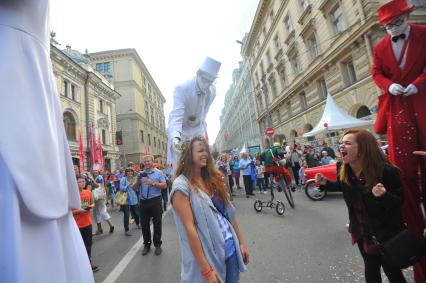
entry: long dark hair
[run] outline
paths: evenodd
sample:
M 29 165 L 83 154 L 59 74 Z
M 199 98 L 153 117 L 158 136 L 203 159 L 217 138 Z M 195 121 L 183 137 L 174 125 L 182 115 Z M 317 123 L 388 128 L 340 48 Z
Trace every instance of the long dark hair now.
M 343 136 L 345 136 L 349 134 L 353 134 L 355 136 L 355 140 L 358 146 L 358 157 L 361 161 L 362 172 L 364 176 L 367 185 L 373 186 L 382 181 L 383 169 L 385 165 L 389 165 L 395 167 L 389 160 L 387 156 L 383 152 L 376 141 L 374 137 L 371 133 L 366 130 L 360 129 L 355 129 L 346 131 Z M 348 174 L 351 170 L 348 164 L 343 163 L 340 169 L 339 176 L 341 181 L 349 185 L 349 176 Z
M 229 201 L 228 191 L 224 175 L 216 168 L 213 162 L 212 156 L 207 141 L 203 137 L 197 136 L 186 142 L 183 146 L 183 151 L 178 165 L 175 172 L 175 176 L 177 177 L 183 174 L 183 175 L 187 177 L 191 186 L 191 187 L 195 187 L 194 174 L 194 168 L 192 151 L 194 143 L 198 141 L 202 142 L 204 145 L 208 154 L 207 166 L 201 168 L 201 175 L 203 179 L 207 185 L 210 192 L 215 194 L 220 199 L 225 203 L 228 203 Z

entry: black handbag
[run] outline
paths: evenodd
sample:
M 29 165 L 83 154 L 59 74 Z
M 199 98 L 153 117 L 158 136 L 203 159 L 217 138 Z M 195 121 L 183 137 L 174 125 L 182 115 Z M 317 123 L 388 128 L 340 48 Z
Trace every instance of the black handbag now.
M 388 240 L 378 244 L 379 250 L 385 262 L 392 266 L 400 269 L 404 269 L 413 265 L 420 261 L 426 252 L 426 248 L 424 244 L 417 239 L 413 234 L 406 229 L 404 229 L 392 238 Z

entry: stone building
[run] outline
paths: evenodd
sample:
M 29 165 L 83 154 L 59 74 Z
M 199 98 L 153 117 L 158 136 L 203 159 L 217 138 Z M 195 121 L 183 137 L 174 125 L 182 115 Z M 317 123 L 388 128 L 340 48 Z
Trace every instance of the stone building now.
M 300 139 L 303 133 L 310 131 L 321 118 L 327 92 L 331 94 L 338 105 L 345 111 L 356 118 L 375 119 L 378 91 L 372 79 L 371 72 L 373 57 L 373 46 L 384 36 L 384 31 L 377 23 L 377 8 L 388 0 L 355 0 L 351 1 L 331 0 L 260 0 L 245 47 L 244 54 L 250 61 L 250 68 L 253 81 L 257 107 L 259 114 L 258 121 L 262 133 L 267 126 L 274 127 L 276 134 L 274 139 L 292 141 Z M 416 0 L 411 2 L 419 7 L 410 16 L 411 22 L 422 23 L 426 22 L 425 1 Z
M 248 61 L 245 60 L 240 63 L 240 67 L 234 70 L 232 83 L 227 92 L 225 98 L 225 103 L 220 118 L 220 129 L 215 142 L 215 147 L 218 152 L 228 152 L 235 148 L 240 148 L 245 144 L 246 148 L 253 149 L 260 146 L 261 142 L 261 137 L 257 120 L 257 112 L 254 94 L 252 87 L 251 76 Z
M 88 54 L 83 54 L 73 49 L 69 46 L 64 50 L 60 50 L 55 44 L 51 44 L 51 58 L 54 75 L 63 112 L 63 119 L 74 165 L 79 165 L 79 146 L 80 132 L 83 140 L 83 148 L 86 155 L 86 169 L 90 167 L 89 160 L 89 144 L 88 140 L 90 123 L 93 123 L 97 139 L 98 141 L 98 132 L 101 138 L 105 168 L 106 170 L 111 171 L 115 170 L 119 165 L 119 156 L 118 147 L 115 142 L 116 122 L 116 101 L 121 95 L 114 90 L 113 85 L 91 67 Z
M 122 144 L 119 146 L 121 163 L 126 164 L 129 162 L 141 163 L 145 154 L 152 154 L 160 164 L 166 163 L 166 153 L 167 139 L 165 125 L 164 107 L 165 99 L 145 65 L 135 49 L 121 49 L 119 50 L 103 51 L 89 54 L 91 59 L 92 68 L 93 67 L 115 86 L 115 90 L 122 95 L 117 101 L 117 128 L 118 134 L 122 136 Z

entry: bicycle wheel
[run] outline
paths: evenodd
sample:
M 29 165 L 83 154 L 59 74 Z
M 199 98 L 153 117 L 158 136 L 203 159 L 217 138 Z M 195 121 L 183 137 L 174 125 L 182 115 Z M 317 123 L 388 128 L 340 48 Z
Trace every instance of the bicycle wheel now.
M 277 201 L 276 208 L 276 210 L 277 214 L 282 215 L 284 214 L 285 210 L 284 202 L 283 204 L 281 201 Z
M 323 199 L 327 194 L 327 192 L 328 191 L 319 189 L 318 185 L 315 182 L 315 180 L 309 180 L 306 182 L 305 189 L 305 193 L 307 197 L 314 201 L 318 201 Z
M 256 200 L 254 203 L 254 208 L 256 212 L 261 212 L 263 207 L 262 208 L 262 204 L 261 200 Z
M 288 202 L 292 208 L 295 208 L 295 204 L 293 198 L 290 186 L 286 184 L 285 183 L 283 191 L 285 195 Z

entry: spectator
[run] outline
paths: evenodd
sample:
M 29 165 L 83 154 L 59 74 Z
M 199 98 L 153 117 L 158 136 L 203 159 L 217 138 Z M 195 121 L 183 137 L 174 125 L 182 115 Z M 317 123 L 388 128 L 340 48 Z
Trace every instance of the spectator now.
M 302 161 L 302 165 L 301 168 L 300 168 L 298 173 L 299 177 L 299 185 L 301 186 L 305 185 L 306 180 L 305 177 L 305 172 L 306 168 L 308 168 L 306 161 L 304 161 L 306 160 Z
M 140 228 L 139 223 L 140 218 L 138 208 L 137 206 L 138 202 L 137 196 L 133 186 L 136 181 L 134 175 L 134 171 L 131 167 L 124 170 L 126 176 L 121 179 L 120 184 L 120 191 L 127 192 L 127 199 L 126 204 L 122 206 L 124 216 L 123 220 L 125 233 L 126 236 L 130 236 L 132 235 L 129 230 L 129 221 L 130 213 L 132 214 L 133 218 L 136 222 L 137 228 Z
M 289 161 L 295 182 L 297 183 L 295 184 L 299 184 L 299 172 L 301 160 L 300 159 L 301 156 L 298 152 L 296 148 L 297 147 L 290 147 L 290 152 Z
M 312 147 L 313 146 L 308 145 L 306 146 L 305 147 L 305 159 L 309 168 L 315 167 L 319 166 L 319 161 Z
M 329 156 L 328 155 L 327 151 L 323 150 L 322 152 L 322 156 L 320 161 L 321 165 L 326 165 L 330 164 L 333 160 L 334 159 Z
M 327 142 L 324 142 L 323 145 L 322 151 L 326 151 L 328 156 L 332 158 L 332 159 L 336 159 L 336 157 L 334 149 L 328 146 Z
M 239 160 L 238 156 L 234 156 L 232 168 L 235 180 L 235 183 L 237 187 L 237 189 L 241 189 L 240 182 L 240 173 Z
M 175 220 L 180 239 L 182 259 L 185 263 L 182 267 L 181 274 L 181 282 L 186 283 L 219 282 L 238 282 L 240 272 L 245 270 L 249 260 L 248 250 L 235 216 L 235 209 L 229 200 L 227 188 L 220 173 L 214 166 L 207 142 L 202 137 L 195 137 L 185 145 L 176 173 L 176 177 L 171 194 L 171 201 Z
M 264 181 L 264 175 L 265 169 L 260 160 L 261 159 L 257 159 L 256 162 L 256 172 L 257 184 L 259 188 L 259 192 L 265 194 L 266 194 L 266 187 Z
M 239 168 L 241 171 L 243 178 L 246 195 L 247 199 L 251 195 L 253 196 L 254 194 L 252 190 L 253 189 L 253 185 L 251 175 L 251 160 L 247 152 L 243 152 L 242 154 L 242 158 L 239 163 Z
M 140 210 L 142 230 L 144 243 L 144 247 L 141 254 L 144 256 L 150 251 L 151 243 L 151 235 L 150 222 L 152 218 L 154 232 L 153 237 L 153 243 L 155 247 L 155 255 L 160 255 L 162 252 L 161 244 L 162 245 L 161 237 L 162 231 L 162 202 L 161 190 L 167 190 L 167 186 L 165 178 L 161 171 L 153 167 L 154 156 L 150 155 L 146 155 L 144 158 L 144 165 L 145 170 L 138 177 L 136 182 L 133 186 L 133 189 L 140 188 Z
M 401 270 L 388 264 L 380 254 L 375 240 L 382 242 L 390 239 L 404 229 L 401 211 L 401 207 L 404 201 L 399 171 L 388 159 L 378 147 L 373 135 L 365 130 L 348 130 L 343 136 L 340 151 L 343 163 L 339 163 L 337 167 L 337 182 L 327 181 L 322 174 L 316 174 L 316 181 L 323 186 L 342 190 L 344 199 L 347 205 L 349 214 L 349 231 L 352 236 L 352 244 L 357 244 L 364 261 L 366 282 L 382 282 L 380 269 L 382 267 L 390 282 L 406 282 Z
M 103 234 L 103 231 L 101 223 L 105 220 L 110 227 L 109 232 L 112 233 L 114 232 L 114 225 L 112 224 L 111 217 L 107 211 L 106 202 L 106 193 L 104 187 L 104 183 L 103 176 L 99 175 L 99 171 L 95 170 L 94 169 L 93 173 L 97 187 L 92 190 L 93 197 L 95 204 L 93 211 L 93 216 L 97 224 L 97 230 L 93 235 L 98 235 Z
M 91 261 L 92 234 L 92 220 L 90 212 L 91 209 L 94 205 L 91 191 L 86 189 L 86 182 L 84 177 L 78 175 L 77 182 L 80 194 L 81 209 L 72 209 L 73 215 L 81 234 L 87 253 L 89 259 L 91 264 L 92 271 L 98 271 L 98 267 L 94 264 Z

